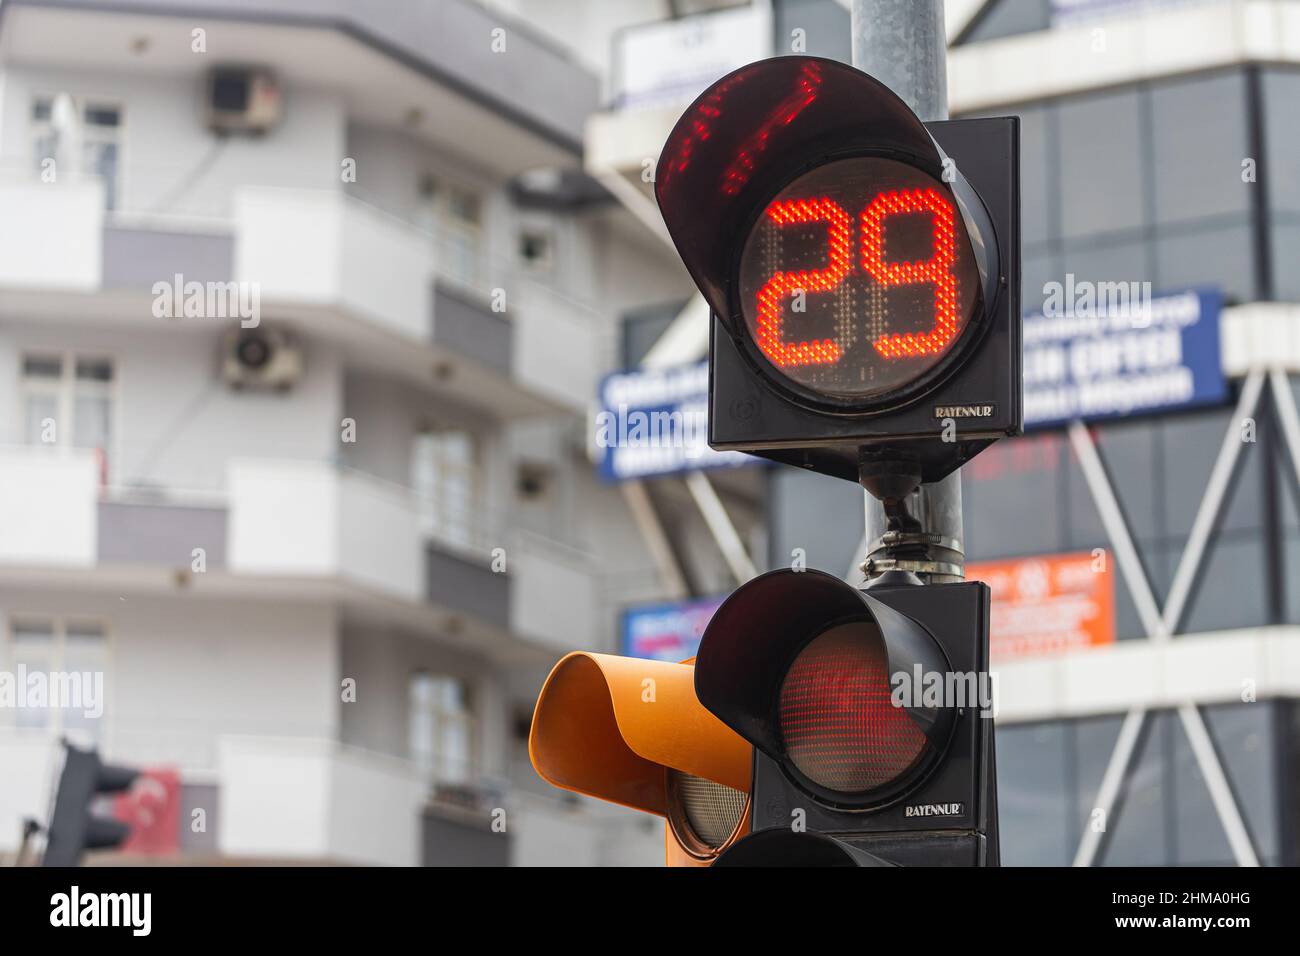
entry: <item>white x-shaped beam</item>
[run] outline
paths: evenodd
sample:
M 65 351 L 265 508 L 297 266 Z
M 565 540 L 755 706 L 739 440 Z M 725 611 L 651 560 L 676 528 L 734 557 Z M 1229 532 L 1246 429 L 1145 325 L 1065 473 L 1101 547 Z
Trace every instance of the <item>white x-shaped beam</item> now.
M 1173 579 L 1163 611 L 1159 609 L 1108 476 L 1087 427 L 1078 421 L 1070 426 L 1069 437 L 1102 520 L 1117 563 L 1134 600 L 1149 641 L 1166 642 L 1177 632 L 1193 585 L 1203 564 L 1209 540 L 1224 506 L 1242 445 L 1242 421 L 1257 412 L 1266 376 L 1262 370 L 1254 370 L 1246 378 Z M 1238 865 L 1259 866 L 1258 857 L 1198 706 L 1191 700 L 1177 707 L 1179 716 Z M 1100 810 L 1102 826 L 1086 825 L 1074 859 L 1074 866 L 1090 866 L 1096 857 L 1138 743 L 1147 712 L 1145 707 L 1137 707 L 1127 713 L 1099 788 L 1094 811 Z M 1300 421 L 1284 372 L 1273 372 L 1269 376 L 1281 416 L 1291 454 L 1300 480 Z

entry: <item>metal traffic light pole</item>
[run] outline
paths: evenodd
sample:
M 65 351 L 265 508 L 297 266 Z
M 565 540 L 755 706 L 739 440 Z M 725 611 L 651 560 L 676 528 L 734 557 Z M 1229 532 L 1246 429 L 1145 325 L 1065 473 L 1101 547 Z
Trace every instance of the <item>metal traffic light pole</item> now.
M 946 43 L 943 0 L 853 0 L 851 9 L 852 65 L 874 76 L 897 94 L 923 121 L 947 120 Z M 864 473 L 863 483 L 872 493 L 865 496 L 866 559 L 862 568 L 869 580 L 889 570 L 913 571 L 926 582 L 939 583 L 962 580 L 964 563 L 960 474 L 957 470 L 940 481 L 916 486 L 899 497 L 889 494 L 878 498 L 881 487 Z M 900 476 L 904 486 L 910 485 L 905 476 L 891 474 L 891 491 L 897 491 Z

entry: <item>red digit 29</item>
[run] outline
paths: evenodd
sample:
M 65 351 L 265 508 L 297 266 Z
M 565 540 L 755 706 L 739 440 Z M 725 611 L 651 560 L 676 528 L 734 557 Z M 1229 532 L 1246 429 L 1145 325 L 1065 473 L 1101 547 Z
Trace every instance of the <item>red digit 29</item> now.
M 949 346 L 959 329 L 957 278 L 951 269 L 956 261 L 955 220 L 952 204 L 939 190 L 930 188 L 895 190 L 878 194 L 861 212 L 861 267 L 873 280 L 885 287 L 930 283 L 934 288 L 934 322 L 929 332 L 882 334 L 872 344 L 880 355 L 889 360 L 938 354 Z M 842 348 L 832 339 L 795 342 L 784 341 L 782 330 L 785 299 L 798 292 L 814 293 L 834 291 L 851 271 L 849 216 L 840 205 L 828 197 L 774 201 L 766 211 L 767 218 L 778 226 L 814 222 L 827 223 L 828 265 L 825 269 L 775 273 L 757 292 L 757 344 L 764 355 L 778 367 L 836 363 L 842 356 Z M 933 223 L 931 258 L 922 261 L 892 262 L 885 261 L 886 224 L 891 217 L 914 213 L 929 213 Z

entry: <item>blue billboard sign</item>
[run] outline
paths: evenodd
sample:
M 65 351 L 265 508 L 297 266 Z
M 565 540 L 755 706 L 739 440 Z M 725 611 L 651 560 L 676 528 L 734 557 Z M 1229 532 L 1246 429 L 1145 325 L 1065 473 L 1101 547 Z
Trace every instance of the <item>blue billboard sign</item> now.
M 702 469 L 740 466 L 755 463 L 755 458 L 738 452 L 716 452 L 708 446 L 708 361 L 660 369 L 641 369 L 610 374 L 600 383 L 599 408 L 594 421 L 594 451 L 601 477 L 610 482 L 655 477 Z
M 1075 283 L 1069 275 L 1065 285 L 1048 293 L 1046 310 L 1024 316 L 1024 416 L 1026 429 L 1063 424 L 1076 419 L 1092 421 L 1220 403 L 1228 396 L 1221 364 L 1219 323 L 1223 296 L 1218 290 L 1194 290 L 1132 297 L 1116 307 L 1095 291 L 1102 283 Z
M 676 662 L 695 656 L 705 627 L 726 596 L 629 608 L 623 612 L 622 643 L 622 654 L 626 656 Z
M 1185 5 L 1198 2 L 1205 3 L 1210 0 L 1050 0 L 1050 8 L 1052 23 L 1059 26 L 1069 25 L 1074 21 L 1116 15 L 1129 15 L 1140 11 L 1151 10 L 1166 6 Z

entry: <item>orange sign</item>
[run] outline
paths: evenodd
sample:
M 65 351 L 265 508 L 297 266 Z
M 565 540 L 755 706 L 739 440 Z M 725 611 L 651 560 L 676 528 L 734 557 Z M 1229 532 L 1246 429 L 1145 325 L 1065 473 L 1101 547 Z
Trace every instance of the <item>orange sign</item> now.
M 991 592 L 991 658 L 996 661 L 1019 657 L 1058 653 L 1115 642 L 1114 589 L 1110 554 L 1103 550 L 1062 555 L 1050 555 L 967 564 L 966 579 L 986 582 Z

